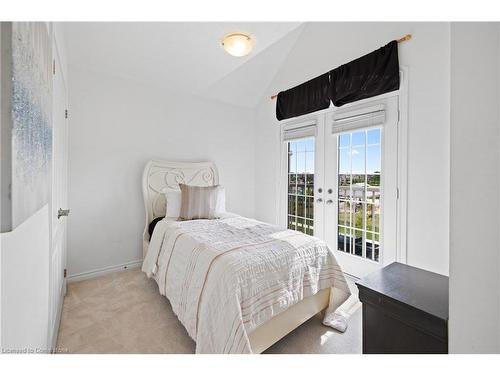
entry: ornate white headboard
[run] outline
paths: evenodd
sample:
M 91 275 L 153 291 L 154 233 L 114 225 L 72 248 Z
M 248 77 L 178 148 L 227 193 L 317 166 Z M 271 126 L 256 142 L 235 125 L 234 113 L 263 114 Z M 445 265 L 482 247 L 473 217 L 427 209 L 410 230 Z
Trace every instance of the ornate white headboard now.
M 146 222 L 143 237 L 143 241 L 149 241 L 148 225 L 155 217 L 160 217 L 165 215 L 165 198 L 164 193 L 170 189 L 179 190 L 179 183 L 200 186 L 208 186 L 217 185 L 219 181 L 217 168 L 215 164 L 211 162 L 178 162 L 159 160 L 151 160 L 147 164 L 144 170 L 143 177 L 143 194 L 146 213 Z

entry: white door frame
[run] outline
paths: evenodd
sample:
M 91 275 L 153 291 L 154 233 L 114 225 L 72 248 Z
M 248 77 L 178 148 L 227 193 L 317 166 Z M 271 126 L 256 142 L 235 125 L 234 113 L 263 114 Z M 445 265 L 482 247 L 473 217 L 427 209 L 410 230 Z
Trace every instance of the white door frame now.
M 374 97 L 353 102 L 340 107 L 343 110 L 353 107 L 363 105 L 385 98 L 398 96 L 397 153 L 397 185 L 398 197 L 397 201 L 396 240 L 397 245 L 396 254 L 396 261 L 407 264 L 407 202 L 408 164 L 408 92 L 409 70 L 407 66 L 400 66 L 400 89 L 396 91 Z M 317 125 L 317 134 L 325 133 L 325 115 L 336 112 L 340 108 L 330 107 L 330 108 L 290 119 L 280 121 L 279 143 L 280 155 L 279 185 L 277 190 L 278 214 L 278 224 L 286 227 L 287 195 L 288 178 L 287 173 L 287 152 L 286 143 L 282 137 L 283 132 L 287 127 L 306 122 L 315 121 Z M 324 187 L 324 176 L 316 176 L 316 171 L 323 167 L 325 160 L 320 160 L 317 156 L 320 152 L 316 152 L 315 161 L 315 201 L 316 197 L 317 187 Z M 318 206 L 315 202 L 315 215 L 324 215 L 324 205 Z M 315 235 L 320 235 L 323 231 L 317 232 L 315 228 Z M 316 150 L 321 146 L 316 141 Z
M 67 246 L 67 225 L 65 217 L 58 218 L 58 208 L 66 209 L 68 194 L 67 190 L 68 184 L 68 121 L 65 113 L 68 103 L 68 90 L 67 79 L 64 75 L 58 41 L 53 31 L 52 36 L 52 61 L 54 65 L 52 74 L 53 84 L 53 108 L 52 113 L 53 133 L 52 173 L 51 178 L 52 188 L 49 225 L 50 231 L 50 267 L 49 277 L 50 283 L 49 288 L 49 327 L 48 348 L 55 349 L 64 296 L 66 292 L 66 279 L 64 273 L 66 268 Z M 60 87 L 56 85 L 59 81 L 61 83 Z

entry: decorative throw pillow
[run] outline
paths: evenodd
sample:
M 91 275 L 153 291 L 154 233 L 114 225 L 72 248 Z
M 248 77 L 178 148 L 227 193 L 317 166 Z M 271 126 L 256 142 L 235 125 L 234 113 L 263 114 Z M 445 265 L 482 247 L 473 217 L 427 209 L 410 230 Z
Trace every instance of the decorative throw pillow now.
M 205 187 L 197 186 L 192 186 L 183 184 L 179 184 L 182 196 L 181 199 L 181 208 L 179 217 L 181 220 L 204 219 L 215 219 L 221 216 L 217 211 L 220 207 L 219 201 L 221 196 L 220 191 L 223 187 L 219 186 L 209 186 Z

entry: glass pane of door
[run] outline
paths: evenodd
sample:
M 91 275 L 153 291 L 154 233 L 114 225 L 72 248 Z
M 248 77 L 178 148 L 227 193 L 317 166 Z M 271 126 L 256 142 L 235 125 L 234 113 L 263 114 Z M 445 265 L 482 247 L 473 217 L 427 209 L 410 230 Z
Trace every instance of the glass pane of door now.
M 337 169 L 338 186 L 337 213 L 337 231 L 338 235 L 336 247 L 340 251 L 377 262 L 379 261 L 380 239 L 380 214 L 381 210 L 380 189 L 380 183 L 382 170 L 381 165 L 381 129 L 364 129 L 353 132 L 339 135 L 337 151 L 338 157 Z
M 288 202 L 287 207 L 287 227 L 310 235 L 314 235 L 314 181 L 315 141 L 314 137 L 292 140 L 287 142 L 288 154 L 288 176 L 287 198 Z

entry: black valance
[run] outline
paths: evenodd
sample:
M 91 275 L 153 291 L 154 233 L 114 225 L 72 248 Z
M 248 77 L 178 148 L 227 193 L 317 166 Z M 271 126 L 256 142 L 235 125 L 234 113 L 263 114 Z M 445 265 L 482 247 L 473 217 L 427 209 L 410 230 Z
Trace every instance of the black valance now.
M 379 49 L 330 71 L 330 76 L 329 97 L 333 104 L 338 107 L 348 103 L 393 91 L 398 90 L 400 86 L 397 41 L 393 41 Z
M 276 114 L 277 119 L 280 120 L 298 116 L 320 110 L 328 108 L 330 104 L 330 100 L 328 95 L 329 83 L 329 72 L 290 89 L 281 92 L 277 95 Z
M 280 92 L 277 96 L 276 115 L 278 121 L 328 108 L 331 100 L 335 106 L 341 106 L 348 103 L 393 91 L 398 90 L 400 85 L 397 41 L 394 40 L 377 50 L 332 70 L 329 72 L 288 90 Z

